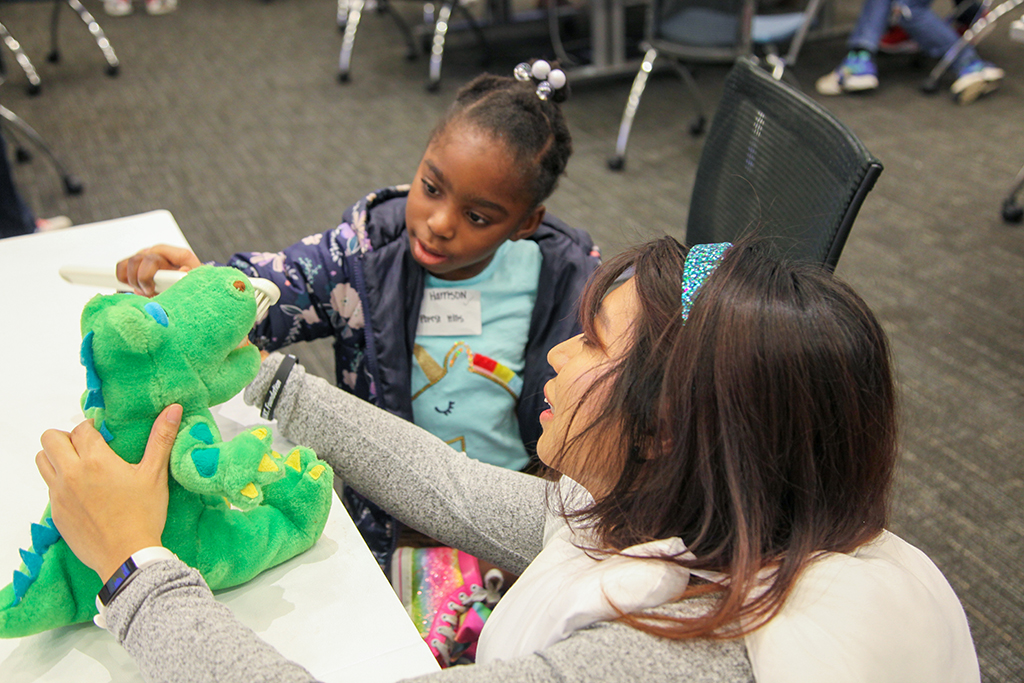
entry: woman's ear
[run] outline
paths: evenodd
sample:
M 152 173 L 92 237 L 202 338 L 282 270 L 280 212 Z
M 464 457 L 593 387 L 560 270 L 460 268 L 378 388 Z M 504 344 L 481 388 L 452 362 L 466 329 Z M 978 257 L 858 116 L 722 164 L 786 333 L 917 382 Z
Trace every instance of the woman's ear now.
M 523 221 L 520 225 L 509 237 L 509 241 L 515 241 L 527 238 L 535 233 L 544 217 L 546 209 L 542 204 L 533 210 Z

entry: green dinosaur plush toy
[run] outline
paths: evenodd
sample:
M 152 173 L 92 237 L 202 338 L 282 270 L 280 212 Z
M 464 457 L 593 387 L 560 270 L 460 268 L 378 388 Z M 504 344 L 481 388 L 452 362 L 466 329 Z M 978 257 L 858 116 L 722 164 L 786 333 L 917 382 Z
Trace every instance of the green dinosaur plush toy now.
M 168 518 L 161 542 L 183 561 L 199 570 L 213 590 L 237 585 L 311 547 L 324 529 L 332 499 L 332 471 L 309 450 L 298 446 L 285 457 L 272 450 L 270 430 L 259 426 L 223 443 L 209 408 L 233 397 L 255 377 L 260 363 L 259 351 L 246 341 L 257 312 L 255 289 L 244 273 L 232 268 L 202 266 L 151 300 L 131 293 L 95 296 L 83 310 L 81 358 L 86 370 L 86 388 L 81 407 L 116 453 L 131 464 L 141 461 L 152 424 L 163 408 L 174 402 L 183 406 L 183 417 L 170 461 Z M 101 579 L 75 557 L 50 521 L 48 506 L 41 523 L 31 525 L 31 550 L 20 550 L 23 562 L 12 583 L 0 591 L 0 637 L 19 637 L 91 619 L 96 613 L 95 601 Z

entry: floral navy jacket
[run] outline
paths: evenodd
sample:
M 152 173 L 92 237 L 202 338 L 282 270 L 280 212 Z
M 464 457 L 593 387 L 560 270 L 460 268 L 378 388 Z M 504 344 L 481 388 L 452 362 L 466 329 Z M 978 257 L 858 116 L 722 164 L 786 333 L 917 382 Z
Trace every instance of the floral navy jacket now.
M 253 332 L 253 341 L 269 351 L 297 342 L 334 335 L 337 386 L 408 420 L 412 421 L 412 356 L 420 304 L 424 293 L 425 271 L 411 256 L 405 225 L 405 208 L 408 184 L 373 192 L 346 211 L 341 224 L 332 230 L 310 236 L 278 253 L 238 253 L 227 262 L 250 275 L 273 280 L 283 292 L 279 303 Z M 545 359 L 551 347 L 580 332 L 576 306 L 586 280 L 599 264 L 600 254 L 587 234 L 547 214 L 534 236 L 543 257 L 536 304 L 533 312 L 525 358 L 524 383 L 517 410 L 520 433 L 528 451 L 533 453 L 540 431 L 538 417 L 544 408 L 543 385 L 555 374 Z M 345 502 L 376 558 L 386 567 L 397 539 L 394 521 L 366 500 L 346 490 Z

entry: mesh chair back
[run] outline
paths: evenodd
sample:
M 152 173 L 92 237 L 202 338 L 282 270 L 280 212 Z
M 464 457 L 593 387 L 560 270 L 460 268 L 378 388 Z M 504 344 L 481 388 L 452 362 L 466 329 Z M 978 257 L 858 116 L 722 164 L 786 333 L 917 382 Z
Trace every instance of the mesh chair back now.
M 817 262 L 834 269 L 860 207 L 883 167 L 848 128 L 818 104 L 786 84 L 775 80 L 748 58 L 741 58 L 731 71 L 699 161 L 687 224 L 687 244 L 732 241 L 751 232 L 766 238 L 780 255 L 793 259 Z

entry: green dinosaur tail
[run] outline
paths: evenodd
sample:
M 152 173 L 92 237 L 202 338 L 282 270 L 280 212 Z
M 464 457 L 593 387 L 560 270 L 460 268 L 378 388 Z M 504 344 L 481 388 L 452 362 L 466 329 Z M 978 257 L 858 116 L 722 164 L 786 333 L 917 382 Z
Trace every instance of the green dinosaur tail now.
M 30 550 L 19 550 L 23 561 L 20 569 L 15 571 L 12 583 L 0 591 L 0 638 L 12 638 L 26 636 L 62 626 L 90 620 L 96 613 L 94 599 L 101 586 L 99 577 L 76 558 L 47 517 L 41 524 L 31 524 L 32 545 Z

